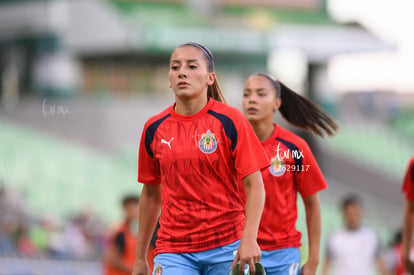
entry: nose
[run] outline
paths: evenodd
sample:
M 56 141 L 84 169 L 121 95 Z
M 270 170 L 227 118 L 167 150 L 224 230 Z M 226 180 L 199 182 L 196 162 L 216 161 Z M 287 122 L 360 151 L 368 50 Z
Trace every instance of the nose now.
M 257 101 L 257 99 L 255 93 L 253 93 L 249 95 L 248 100 L 249 103 L 256 103 Z
M 187 76 L 187 74 L 185 68 L 181 68 L 180 67 L 178 76 L 181 80 L 181 78 L 186 78 Z

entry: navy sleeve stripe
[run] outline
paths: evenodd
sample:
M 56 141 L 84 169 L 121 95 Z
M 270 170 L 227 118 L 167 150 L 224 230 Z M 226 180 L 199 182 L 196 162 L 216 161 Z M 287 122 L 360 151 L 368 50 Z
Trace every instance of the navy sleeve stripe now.
M 302 153 L 297 146 L 290 142 L 286 140 L 282 139 L 278 137 L 278 138 L 275 139 L 283 143 L 290 151 L 295 162 L 295 165 L 301 167 L 303 163 L 302 156 L 303 158 Z M 298 169 L 297 172 L 300 173 L 302 169 Z
M 152 159 L 153 157 L 153 153 L 150 147 L 151 143 L 152 143 L 157 129 L 162 122 L 170 116 L 170 114 L 167 114 L 167 115 L 156 121 L 151 124 L 147 129 L 145 133 L 145 147 L 147 152 Z
M 411 180 L 414 184 L 414 163 L 411 167 Z
M 208 113 L 217 118 L 222 124 L 224 128 L 226 136 L 231 140 L 231 143 L 232 151 L 234 151 L 237 145 L 238 139 L 238 133 L 236 128 L 233 122 L 228 116 L 209 110 Z

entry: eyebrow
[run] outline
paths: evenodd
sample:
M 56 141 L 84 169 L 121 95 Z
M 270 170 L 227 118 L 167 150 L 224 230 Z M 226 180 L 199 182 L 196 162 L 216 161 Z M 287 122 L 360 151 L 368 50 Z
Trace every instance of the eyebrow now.
M 200 62 L 196 59 L 190 59 L 185 61 L 188 63 L 195 62 Z M 171 63 L 181 63 L 181 61 L 179 60 L 172 60 Z
M 253 91 L 251 90 L 258 92 L 266 91 L 268 89 L 264 88 L 260 88 L 256 89 L 245 88 L 244 91 Z

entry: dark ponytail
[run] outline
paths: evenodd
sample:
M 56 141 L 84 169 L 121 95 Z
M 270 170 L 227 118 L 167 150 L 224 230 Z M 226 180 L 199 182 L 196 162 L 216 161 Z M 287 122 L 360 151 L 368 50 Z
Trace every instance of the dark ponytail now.
M 323 137 L 323 131 L 330 136 L 334 135 L 338 129 L 338 125 L 334 121 L 332 117 L 328 114 L 318 105 L 296 93 L 281 82 L 266 74 L 257 74 L 266 78 L 271 81 L 276 91 L 277 96 L 281 98 L 282 103 L 279 109 L 282 116 L 291 124 L 299 128 L 312 132 L 317 135 Z
M 208 64 L 208 70 L 209 72 L 213 72 L 215 71 L 214 66 L 214 59 L 212 54 L 210 50 L 206 47 L 198 43 L 194 42 L 190 42 L 183 44 L 179 47 L 186 46 L 191 46 L 197 48 L 202 51 L 203 54 Z M 223 94 L 222 93 L 219 85 L 217 81 L 217 79 L 215 79 L 213 83 L 213 84 L 208 86 L 207 95 L 207 96 L 212 98 L 217 101 L 227 104 Z
M 215 79 L 212 85 L 209 85 L 208 88 L 207 92 L 207 96 L 212 98 L 217 101 L 227 104 L 226 100 L 225 99 L 223 94 L 222 93 L 218 83 L 216 79 Z

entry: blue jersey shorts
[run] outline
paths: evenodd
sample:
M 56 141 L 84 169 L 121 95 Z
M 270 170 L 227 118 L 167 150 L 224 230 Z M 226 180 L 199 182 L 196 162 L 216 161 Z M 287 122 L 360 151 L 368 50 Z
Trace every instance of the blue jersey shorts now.
M 299 275 L 300 271 L 300 267 L 301 259 L 300 252 L 298 248 L 288 248 L 284 249 L 280 249 L 271 251 L 262 251 L 262 257 L 261 262 L 265 269 L 267 275 Z
M 205 251 L 190 253 L 162 253 L 157 255 L 154 259 L 154 266 L 153 275 L 229 275 L 231 265 L 233 261 L 240 243 L 240 241 L 237 241 L 230 244 L 220 247 Z

